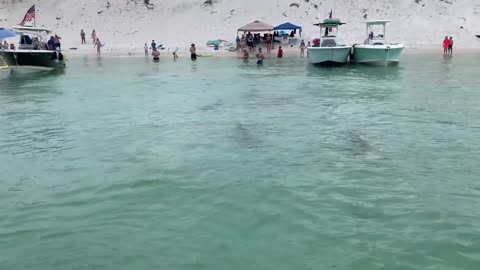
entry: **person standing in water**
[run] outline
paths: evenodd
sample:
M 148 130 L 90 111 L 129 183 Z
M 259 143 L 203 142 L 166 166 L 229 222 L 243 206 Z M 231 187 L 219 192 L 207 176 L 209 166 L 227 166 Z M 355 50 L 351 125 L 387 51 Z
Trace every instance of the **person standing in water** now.
M 245 48 L 244 47 L 243 53 L 243 57 L 242 57 L 244 61 L 248 61 L 249 58 L 249 54 L 247 49 Z
M 196 61 L 197 57 L 196 51 L 196 47 L 195 44 L 191 44 L 190 52 L 191 54 L 191 59 L 192 61 Z
M 446 37 L 445 35 L 445 39 L 443 41 L 444 55 L 448 55 L 450 42 L 447 35 Z
M 99 57 L 101 53 L 101 49 L 102 45 L 100 39 L 97 37 L 96 36 L 96 41 L 94 45 L 94 49 L 96 46 L 97 50 L 97 54 Z
M 263 65 L 264 60 L 265 58 L 264 53 L 263 53 L 261 48 L 258 49 L 257 60 L 257 65 Z
M 156 48 L 155 47 L 152 51 L 153 60 L 154 62 L 158 62 L 160 59 L 160 51 Z
M 278 58 L 283 58 L 283 51 L 282 46 L 279 46 L 278 52 L 277 55 Z
M 144 48 L 145 56 L 148 56 L 149 52 L 149 48 L 146 42 L 144 45 Z
M 448 53 L 451 55 L 453 55 L 453 45 L 454 43 L 453 38 L 451 35 L 449 39 Z
M 85 33 L 83 29 L 82 29 L 80 34 L 81 36 L 81 42 L 82 46 L 84 44 L 86 44 Z
M 304 40 L 302 40 L 299 49 L 300 47 L 300 55 L 303 56 L 304 56 L 305 47 L 306 47 Z
M 271 47 L 272 39 L 272 38 L 270 34 L 269 33 L 266 37 L 265 41 L 265 45 L 267 50 L 267 53 L 270 53 L 272 46 Z
M 91 35 L 92 41 L 93 39 L 93 44 L 96 44 L 97 37 L 96 32 L 97 31 L 93 30 Z

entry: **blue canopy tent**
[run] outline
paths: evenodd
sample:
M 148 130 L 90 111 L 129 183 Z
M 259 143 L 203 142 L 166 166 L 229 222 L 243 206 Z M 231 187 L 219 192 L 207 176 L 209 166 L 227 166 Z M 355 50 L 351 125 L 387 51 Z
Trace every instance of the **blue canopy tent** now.
M 299 30 L 299 31 L 300 37 L 302 32 L 302 27 L 300 26 L 295 25 L 289 22 L 285 22 L 287 23 L 284 23 L 275 27 L 274 28 L 275 31 L 282 30 Z

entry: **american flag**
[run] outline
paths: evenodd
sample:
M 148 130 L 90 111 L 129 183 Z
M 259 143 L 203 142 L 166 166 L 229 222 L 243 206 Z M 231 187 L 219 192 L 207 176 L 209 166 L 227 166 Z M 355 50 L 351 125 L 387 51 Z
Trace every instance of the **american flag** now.
M 27 22 L 28 22 L 33 19 L 35 19 L 35 3 L 27 12 L 24 17 L 23 19 L 19 25 L 22 26 Z

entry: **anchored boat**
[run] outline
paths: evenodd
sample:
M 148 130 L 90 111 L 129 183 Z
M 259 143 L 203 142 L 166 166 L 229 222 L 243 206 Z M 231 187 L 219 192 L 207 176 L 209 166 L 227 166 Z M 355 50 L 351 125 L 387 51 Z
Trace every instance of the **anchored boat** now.
M 47 29 L 32 27 L 18 26 L 13 28 L 18 34 L 21 37 L 17 48 L 11 49 L 0 49 L 0 55 L 11 69 L 15 71 L 25 72 L 51 70 L 65 67 L 65 60 L 64 56 L 61 52 L 57 51 L 48 50 L 46 46 L 47 42 L 46 37 L 52 32 Z
M 363 44 L 357 44 L 353 46 L 353 55 L 350 59 L 358 63 L 380 65 L 399 64 L 401 54 L 404 48 L 403 44 L 397 43 L 390 43 L 386 41 L 386 25 L 391 21 L 387 20 L 377 20 L 366 22 L 367 37 Z M 376 29 L 377 33 L 374 33 Z
M 320 27 L 321 38 L 314 40 L 314 45 L 307 48 L 310 63 L 315 64 L 344 64 L 348 62 L 349 54 L 351 50 L 351 46 L 347 46 L 341 43 L 337 37 L 338 33 L 338 27 L 346 23 L 341 22 L 341 20 L 329 18 L 330 19 L 325 19 L 322 23 L 314 24 Z

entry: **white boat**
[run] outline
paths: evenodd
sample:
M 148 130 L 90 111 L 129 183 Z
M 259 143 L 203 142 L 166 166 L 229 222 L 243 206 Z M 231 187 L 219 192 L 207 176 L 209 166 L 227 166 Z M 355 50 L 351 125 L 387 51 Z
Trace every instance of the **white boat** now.
M 352 60 L 358 63 L 366 64 L 381 65 L 386 66 L 390 64 L 398 64 L 400 60 L 401 54 L 404 48 L 403 44 L 397 43 L 390 43 L 386 41 L 386 24 L 390 22 L 389 20 L 375 20 L 366 22 L 367 37 L 363 44 L 357 44 L 353 46 L 353 55 Z M 377 33 L 373 32 L 377 30 Z
M 29 72 L 51 70 L 65 67 L 65 59 L 63 54 L 57 51 L 47 50 L 46 46 L 47 42 L 46 36 L 48 36 L 51 32 L 50 30 L 41 28 L 33 27 L 18 26 L 12 28 L 20 35 L 20 41 L 17 48 L 13 49 L 0 49 L 0 55 L 11 69 L 15 72 Z
M 320 33 L 323 35 L 320 40 L 317 39 L 313 46 L 307 48 L 309 60 L 311 64 L 344 64 L 348 62 L 349 55 L 351 50 L 351 46 L 347 46 L 341 43 L 337 37 L 338 31 L 339 26 L 344 24 L 339 19 L 331 19 L 326 19 L 322 22 L 324 23 L 314 24 L 320 27 Z

